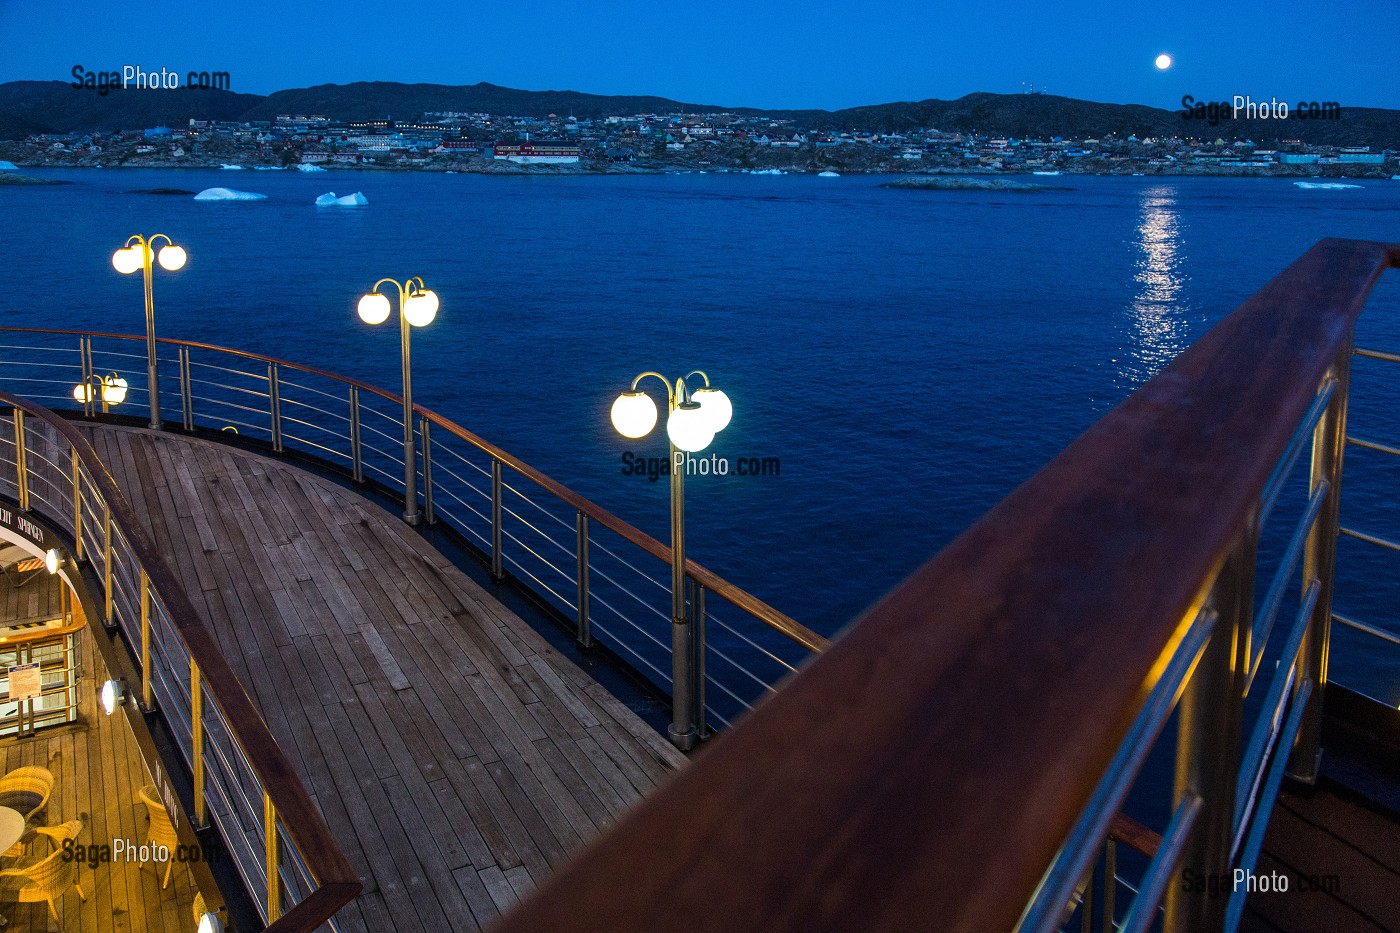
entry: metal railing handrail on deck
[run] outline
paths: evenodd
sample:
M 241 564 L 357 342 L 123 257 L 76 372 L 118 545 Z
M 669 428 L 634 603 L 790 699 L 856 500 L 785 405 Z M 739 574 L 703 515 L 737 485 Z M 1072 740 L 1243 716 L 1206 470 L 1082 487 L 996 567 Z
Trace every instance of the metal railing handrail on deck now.
M 1286 269 L 862 617 L 844 636 L 674 780 L 640 804 L 505 917 L 497 933 L 607 929 L 617 931 L 1057 930 L 1078 906 L 1073 894 L 1152 743 L 1174 710 L 1179 718 L 1171 815 L 1120 929 L 1145 930 L 1158 921 L 1171 933 L 1234 928 L 1245 900 L 1227 873 L 1252 866 L 1285 768 L 1302 779 L 1314 773 L 1326 662 L 1352 327 L 1378 275 L 1400 263 L 1400 246 L 1325 239 Z M 1282 575 L 1302 568 L 1297 605 L 1278 627 L 1286 644 L 1252 730 L 1243 711 L 1256 649 L 1251 643 L 1259 526 L 1286 468 L 1312 440 L 1309 502 Z
M 425 406 L 414 404 L 416 414 L 510 467 L 548 493 L 665 563 L 671 560 L 670 547 L 495 445 Z M 725 599 L 757 620 L 813 652 L 820 651 L 829 645 L 829 640 L 687 557 L 686 571 L 689 578 Z M 158 344 L 219 352 L 290 370 L 304 372 L 347 385 L 402 406 L 401 395 L 360 380 L 326 370 L 262 354 L 202 342 L 171 338 L 157 338 Z M 65 329 L 0 327 L 0 332 L 51 334 L 139 341 L 146 339 L 137 335 Z
M 272 734 L 156 546 L 94 450 L 69 421 L 24 398 L 0 390 L 0 405 L 13 411 L 14 460 L 0 459 L 0 475 L 15 491 L 20 508 L 36 511 L 74 537 L 74 558 L 87 558 L 101 583 L 108 625 L 119 625 L 136 652 L 142 679 L 138 698 L 144 710 L 160 709 L 188 760 L 194 777 L 194 820 L 198 824 L 218 779 L 209 779 L 217 756 L 228 784 L 238 783 L 227 757 L 232 754 L 252 772 L 263 795 L 256 811 L 241 815 L 263 829 L 264 885 L 257 902 L 270 933 L 312 933 L 361 891 L 361 882 Z M 294 887 L 279 864 L 279 837 L 285 835 L 315 887 L 283 909 Z M 164 639 L 173 632 L 189 662 L 187 673 L 160 664 L 178 648 Z M 236 746 L 224 750 L 207 729 L 216 723 Z M 239 819 L 239 813 L 211 805 L 216 822 L 224 818 Z M 136 580 L 139 593 L 124 592 L 113 580 Z M 172 683 L 189 689 L 183 697 L 172 696 Z M 242 828 L 220 825 L 226 839 Z M 206 713 L 203 705 L 206 695 L 216 707 Z M 231 788 L 225 787 L 223 800 L 231 800 Z
M 670 588 L 593 537 L 604 530 L 665 565 L 671 562 L 671 548 L 504 450 L 427 407 L 415 404 L 415 446 L 420 450 L 422 511 L 430 522 L 443 521 L 489 556 L 493 577 L 504 579 L 511 565 L 521 585 L 561 613 L 576 616 L 578 641 L 586 646 L 600 639 L 675 698 L 670 665 L 655 656 L 671 651 L 669 625 L 665 638 L 654 638 L 646 624 L 653 613 L 664 623 L 671 614 L 651 611 L 646 597 Z M 169 414 L 179 410 L 185 430 L 226 426 L 270 442 L 276 454 L 292 448 L 343 470 L 358 482 L 371 477 L 402 496 L 402 396 L 358 379 L 276 357 L 195 341 L 160 337 L 156 346 L 175 349 L 179 385 L 178 404 L 161 408 Z M 725 723 L 752 706 L 752 694 L 771 692 L 776 681 L 797 668 L 800 660 L 787 658 L 761 638 L 725 622 L 704 597 L 710 593 L 807 654 L 825 650 L 829 640 L 691 559 L 687 559 L 692 660 L 679 690 L 692 692 L 699 733 L 706 734 L 707 716 Z M 2 346 L 0 350 L 22 351 L 19 359 L 1 360 L 29 395 L 48 387 L 48 399 L 72 407 L 71 385 L 102 376 L 95 347 L 100 341 L 143 342 L 139 335 L 80 330 L 0 327 L 0 333 L 76 339 L 76 347 Z M 538 503 L 504 480 L 503 470 L 511 470 L 547 495 Z M 108 350 L 105 361 L 129 370 L 138 355 Z M 567 526 L 566 532 L 535 522 L 541 512 Z M 554 514 L 540 502 L 568 508 L 566 518 Z M 38 355 L 39 350 L 65 355 L 55 363 Z M 88 415 L 95 415 L 97 406 L 91 399 L 81 406 Z M 489 469 L 470 461 L 473 454 L 489 459 Z M 149 394 L 149 388 L 136 381 L 128 391 Z M 550 558 L 557 552 L 573 559 L 564 563 Z M 202 360 L 192 354 L 213 354 L 220 359 Z M 221 357 L 244 361 L 228 365 Z M 604 616 L 617 630 L 604 627 Z

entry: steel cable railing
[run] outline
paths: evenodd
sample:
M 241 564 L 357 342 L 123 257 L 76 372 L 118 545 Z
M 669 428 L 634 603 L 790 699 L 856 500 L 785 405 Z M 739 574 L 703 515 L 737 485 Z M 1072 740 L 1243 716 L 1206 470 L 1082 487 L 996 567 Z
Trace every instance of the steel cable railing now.
M 629 662 L 662 691 L 672 692 L 669 583 L 640 566 L 647 559 L 669 564 L 670 549 L 497 448 L 429 410 L 418 407 L 414 434 L 423 510 L 429 520 L 450 528 L 483 554 L 497 579 L 512 578 L 575 628 L 581 644 L 600 643 Z M 270 357 L 188 341 L 160 340 L 162 411 L 186 428 L 237 432 L 240 439 L 267 442 L 275 452 L 293 451 L 376 484 L 393 495 L 404 496 L 402 402 L 396 395 L 352 379 Z M 708 682 L 685 687 L 709 698 L 707 709 L 714 723 L 728 724 L 827 641 L 707 570 L 688 561 L 689 580 L 735 609 L 729 620 L 705 613 L 714 637 L 696 646 L 696 665 Z M 126 410 L 145 407 L 145 355 L 125 351 L 143 338 L 127 335 L 9 328 L 0 366 L 0 386 L 23 378 L 26 391 L 42 392 L 60 406 L 96 415 L 99 407 L 72 399 L 72 387 L 92 373 L 119 371 L 132 377 Z M 25 362 L 41 357 L 47 368 L 32 371 Z
M 768 931 L 948 929 L 1191 933 L 1237 927 L 1250 889 L 1231 880 L 1255 868 L 1282 778 L 1316 779 L 1331 625 L 1352 329 L 1376 279 L 1400 263 L 1400 246 L 1325 239 L 1212 329 L 868 612 L 836 644 L 706 755 L 621 820 L 502 920 L 499 932 L 584 931 L 600 915 L 619 933 L 683 926 L 697 933 L 757 927 Z M 1133 831 L 1132 852 L 1120 852 L 1122 807 L 1173 718 L 1174 783 L 1168 796 L 1147 785 L 1161 830 Z M 1261 551 L 1261 529 L 1285 488 L 1307 487 L 1296 515 L 1274 523 Z
M 333 914 L 360 891 L 359 880 L 210 635 L 97 456 L 69 423 L 29 400 L 0 391 L 0 406 L 10 407 L 8 443 L 0 439 L 0 490 L 73 538 L 75 559 L 88 562 L 100 586 L 103 623 L 118 629 L 136 653 L 141 682 L 133 691 L 143 712 L 158 711 L 193 781 L 193 821 L 201 823 L 207 814 L 224 839 L 270 933 L 306 933 L 334 923 Z M 277 876 L 280 850 L 297 853 L 297 883 L 268 885 L 267 878 Z

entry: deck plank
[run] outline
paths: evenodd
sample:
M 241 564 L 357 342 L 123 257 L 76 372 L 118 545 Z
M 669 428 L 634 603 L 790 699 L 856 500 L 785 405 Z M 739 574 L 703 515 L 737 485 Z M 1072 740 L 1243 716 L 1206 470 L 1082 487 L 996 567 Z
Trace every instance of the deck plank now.
M 1324 784 L 1312 789 L 1285 788 L 1271 813 L 1257 872 L 1277 871 L 1290 879 L 1288 891 L 1251 894 L 1247 902 L 1251 913 L 1284 931 L 1342 930 L 1400 930 L 1400 875 L 1395 859 L 1400 843 L 1400 824 L 1374 811 L 1341 798 Z
M 571 853 L 686 762 L 679 752 L 397 518 L 354 492 L 270 458 L 169 432 L 84 424 L 83 428 L 152 533 L 321 810 L 363 882 L 366 891 L 336 919 L 346 933 L 383 930 L 478 929 L 516 901 Z
M 146 839 L 146 815 L 137 798 L 138 790 L 151 779 L 124 717 L 103 715 L 96 703 L 99 662 L 88 632 L 79 631 L 75 646 L 84 668 L 79 688 L 79 720 L 76 724 L 51 728 L 29 737 L 0 739 L 0 765 L 5 773 L 19 766 L 36 765 L 48 768 L 55 777 L 53 794 L 35 822 L 50 826 L 80 817 L 85 823 L 77 841 L 81 844 L 111 845 L 118 838 L 138 845 Z M 166 889 L 159 888 L 165 865 L 130 862 L 79 865 L 77 882 L 87 899 L 82 902 L 72 890 L 58 901 L 59 923 L 52 922 L 44 905 L 0 904 L 9 933 L 62 930 L 72 933 L 184 933 L 193 903 L 192 877 L 187 867 L 177 864 Z M 46 854 L 48 843 L 40 838 L 30 847 L 33 854 Z

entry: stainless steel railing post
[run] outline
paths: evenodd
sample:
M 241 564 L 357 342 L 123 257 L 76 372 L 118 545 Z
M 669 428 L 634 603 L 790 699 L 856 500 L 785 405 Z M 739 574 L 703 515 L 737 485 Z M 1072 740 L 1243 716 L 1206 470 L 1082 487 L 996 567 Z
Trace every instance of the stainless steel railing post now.
M 104 622 L 109 629 L 115 625 L 114 606 L 113 571 L 113 526 L 110 506 L 103 500 L 103 574 Z
M 80 357 L 81 383 L 85 388 L 83 396 L 83 408 L 85 417 L 91 418 L 95 416 L 98 393 L 94 393 L 92 386 L 93 369 L 91 339 L 90 337 L 80 337 Z
M 591 632 L 589 579 L 590 568 L 589 545 L 589 517 L 579 509 L 576 513 L 576 570 L 577 592 L 577 641 L 580 646 L 586 648 L 591 647 L 593 643 Z
M 279 368 L 276 363 L 269 363 L 268 370 L 269 402 L 270 424 L 274 452 L 283 453 L 283 445 L 280 403 L 280 379 Z
M 350 437 L 352 472 L 353 478 L 356 483 L 362 483 L 364 479 L 361 434 L 361 427 L 359 387 L 351 385 L 349 391 Z
M 15 432 L 17 490 L 20 509 L 24 511 L 29 511 L 29 482 L 27 465 L 26 436 L 23 410 L 16 407 L 13 414 L 13 420 Z
M 698 737 L 703 740 L 709 736 L 706 715 L 706 654 L 705 587 L 692 581 L 693 586 L 691 604 L 692 619 L 691 623 L 695 674 L 695 718 Z
M 1103 883 L 1103 899 L 1101 933 L 1116 933 L 1117 842 L 1114 838 L 1106 840 Z
M 74 556 L 76 561 L 81 561 L 84 556 L 83 523 L 83 503 L 79 454 L 77 448 L 73 446 L 70 450 L 71 462 L 71 477 L 73 508 L 73 522 Z M 61 591 L 66 595 L 67 589 Z
M 503 505 L 502 500 L 503 485 L 502 478 L 502 462 L 493 456 L 491 467 L 491 558 L 493 578 L 499 581 L 504 577 L 502 542 L 503 537 L 502 518 Z
M 423 512 L 424 518 L 427 524 L 436 524 L 433 502 L 432 453 L 430 437 L 430 422 L 425 418 L 420 418 L 420 427 L 422 450 Z
M 194 420 L 191 369 L 189 347 L 180 346 L 178 355 L 179 367 L 179 376 L 182 410 L 182 417 L 184 430 L 191 433 L 194 429 Z
M 1333 374 L 1337 380 L 1337 390 L 1314 431 L 1309 492 L 1315 491 L 1322 482 L 1330 484 L 1320 512 L 1306 541 L 1302 573 L 1304 591 L 1314 578 L 1321 585 L 1300 650 L 1295 690 L 1307 681 L 1313 685 L 1296 739 L 1287 764 L 1287 777 L 1313 785 L 1318 777 L 1322 752 L 1321 742 L 1324 692 L 1328 677 L 1328 661 L 1340 507 L 1340 498 L 1348 403 L 1351 344 L 1349 339 L 1338 355 Z
M 1219 619 L 1179 702 L 1173 808 L 1190 796 L 1199 797 L 1203 805 L 1179 861 L 1179 878 L 1168 888 L 1163 933 L 1222 929 L 1228 902 L 1233 856 L 1235 795 L 1242 751 L 1243 700 L 1251 663 L 1247 635 L 1251 627 L 1259 527 L 1257 506 L 1251 513 L 1234 548 L 1219 573 L 1206 602 Z

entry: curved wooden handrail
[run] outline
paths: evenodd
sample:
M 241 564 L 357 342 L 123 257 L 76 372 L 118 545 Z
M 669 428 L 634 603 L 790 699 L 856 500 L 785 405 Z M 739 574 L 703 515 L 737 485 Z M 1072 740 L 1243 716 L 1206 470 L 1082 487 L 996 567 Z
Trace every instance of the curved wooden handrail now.
M 418 416 L 496 459 L 577 511 L 667 564 L 671 562 L 671 548 L 583 496 L 569 489 L 518 458 L 425 406 L 414 404 L 414 411 Z M 694 561 L 686 559 L 687 576 L 708 590 L 811 651 L 820 652 L 829 646 L 829 640 Z M 223 353 L 306 373 L 344 384 L 375 395 L 398 406 L 403 404 L 401 396 L 363 381 L 325 370 L 261 354 L 200 342 L 168 338 L 157 338 L 161 344 Z M 81 337 L 143 341 L 144 337 L 136 335 L 77 330 L 12 327 L 0 327 L 0 332 L 71 335 Z
M 1285 270 L 862 617 L 842 639 L 547 881 L 497 926 L 496 931 L 795 931 L 1011 930 L 1122 742 L 1327 372 L 1348 346 L 1354 321 L 1379 273 L 1400 263 L 1400 246 L 1325 239 Z
M 94 449 L 69 421 L 24 398 L 0 390 L 0 406 L 19 409 L 54 430 L 74 450 L 112 516 L 112 520 L 130 546 L 191 657 L 199 667 L 205 686 L 218 703 L 230 730 L 242 748 L 261 785 L 271 797 L 281 821 L 319 887 L 267 928 L 267 933 L 310 933 L 361 892 L 360 881 L 266 724 L 159 551 Z

